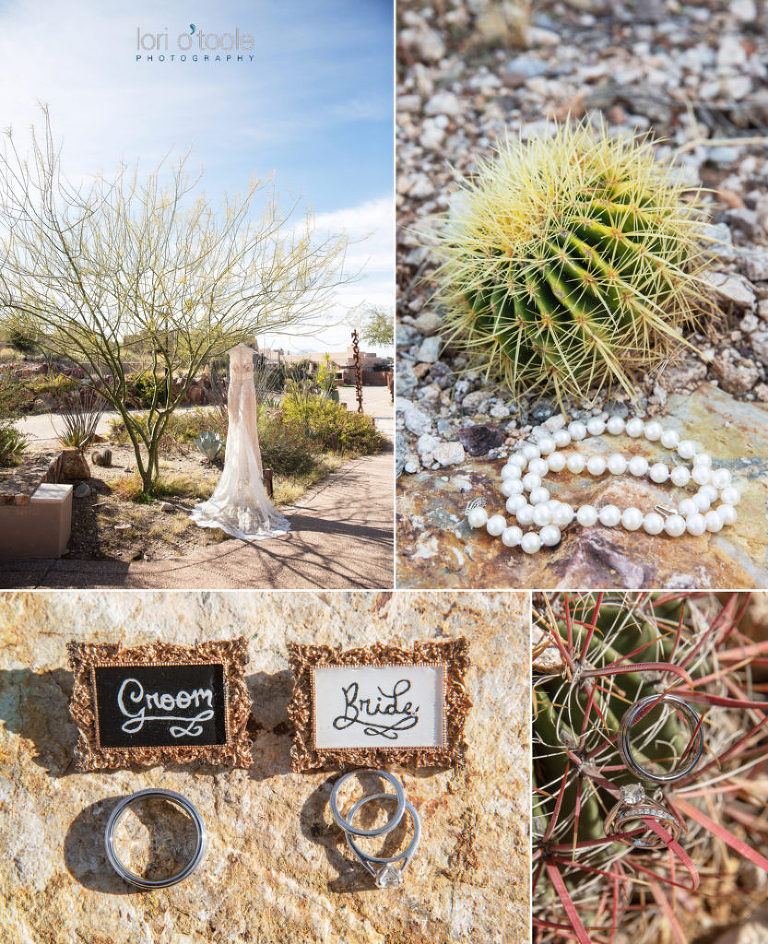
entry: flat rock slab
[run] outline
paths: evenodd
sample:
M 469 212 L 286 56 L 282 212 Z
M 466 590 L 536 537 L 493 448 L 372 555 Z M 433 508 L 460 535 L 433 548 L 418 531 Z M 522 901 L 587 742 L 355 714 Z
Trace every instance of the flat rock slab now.
M 704 589 L 768 587 L 768 407 L 736 400 L 720 389 L 705 383 L 692 395 L 670 397 L 661 422 L 700 444 L 713 457 L 714 465 L 729 468 L 743 495 L 735 524 L 712 536 L 669 538 L 615 528 L 570 526 L 558 547 L 529 556 L 519 549 L 509 549 L 483 530 L 473 531 L 466 522 L 466 505 L 471 499 L 484 496 L 489 514 L 505 513 L 500 488 L 502 462 L 469 461 L 447 473 L 424 472 L 400 478 L 398 489 L 398 587 L 447 588 L 590 588 L 617 587 L 629 589 L 667 587 Z M 583 503 L 633 505 L 649 511 L 656 503 L 668 504 L 672 487 L 629 478 L 574 476 L 566 471 L 548 476 L 545 483 L 554 496 L 577 506 Z M 646 441 L 613 436 L 591 441 L 587 448 L 604 454 L 615 451 L 666 461 L 670 452 Z M 683 490 L 672 490 L 682 499 Z
M 332 593 L 291 595 L 206 593 L 74 593 L 21 593 L 0 597 L 0 939 L 9 944 L 48 944 L 55 941 L 83 944 L 308 944 L 445 944 L 461 940 L 501 944 L 528 939 L 529 656 L 528 605 L 523 594 L 501 594 L 489 600 L 457 594 Z M 327 808 L 334 772 L 295 775 L 290 772 L 291 729 L 285 712 L 292 688 L 286 649 L 288 640 L 351 647 L 379 641 L 402 644 L 429 637 L 449 638 L 464 634 L 472 641 L 468 684 L 473 704 L 467 723 L 468 759 L 462 772 L 404 772 L 405 791 L 423 819 L 422 843 L 401 887 L 378 891 L 351 855 Z M 253 703 L 254 766 L 249 770 L 218 770 L 199 765 L 81 774 L 72 765 L 76 731 L 66 710 L 73 680 L 67 667 L 66 640 L 118 640 L 130 646 L 160 638 L 185 644 L 240 634 L 250 637 L 250 660 L 246 672 Z M 107 864 L 103 848 L 104 825 L 118 797 L 148 787 L 170 788 L 188 797 L 201 812 L 210 838 L 203 864 L 189 879 L 171 888 L 150 893 L 132 891 Z

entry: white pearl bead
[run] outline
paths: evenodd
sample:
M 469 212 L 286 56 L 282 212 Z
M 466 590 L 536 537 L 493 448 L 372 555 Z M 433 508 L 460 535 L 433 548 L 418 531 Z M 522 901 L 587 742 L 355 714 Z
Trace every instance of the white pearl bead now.
M 523 534 L 522 529 L 516 526 L 511 526 L 502 531 L 501 539 L 503 544 L 508 547 L 515 547 L 520 544 Z
M 722 504 L 716 509 L 721 518 L 724 525 L 728 525 L 732 524 L 736 521 L 737 515 L 735 508 L 731 505 L 727 504 Z
M 614 527 L 619 524 L 621 517 L 621 511 L 616 505 L 608 504 L 599 509 L 598 516 L 600 523 L 607 527 Z
M 729 486 L 731 482 L 731 474 L 728 469 L 720 468 L 712 471 L 711 480 L 711 484 L 718 489 L 723 489 Z
M 522 471 L 520 467 L 516 465 L 510 465 L 508 464 L 501 468 L 501 476 L 502 480 L 511 479 L 518 479 L 522 476 Z
M 590 474 L 594 476 L 601 476 L 606 470 L 606 460 L 600 455 L 590 456 L 587 462 L 587 469 Z
M 542 479 L 538 474 L 532 473 L 527 473 L 522 480 L 523 485 L 526 491 L 530 491 L 541 486 Z
M 586 458 L 580 453 L 576 452 L 568 455 L 566 463 L 569 471 L 575 474 L 582 473 L 586 465 Z
M 697 510 L 701 512 L 707 511 L 711 505 L 711 500 L 705 492 L 699 491 L 692 499 Z
M 734 506 L 738 505 L 741 499 L 741 495 L 738 489 L 733 486 L 728 486 L 722 490 L 720 495 L 722 502 Z
M 650 535 L 659 535 L 664 529 L 664 520 L 661 515 L 655 512 L 651 512 L 646 514 L 643 521 L 643 529 Z
M 628 470 L 633 476 L 640 477 L 644 475 L 648 472 L 649 466 L 648 462 L 643 456 L 632 456 L 628 464 Z
M 538 533 L 533 531 L 529 531 L 523 535 L 520 546 L 525 553 L 532 554 L 540 550 L 542 544 L 541 539 Z
M 533 513 L 534 509 L 532 505 L 526 505 L 518 510 L 515 514 L 516 519 L 519 525 L 526 526 L 533 524 Z
M 521 495 L 524 490 L 523 484 L 521 480 L 506 479 L 502 484 L 500 488 L 501 493 L 506 497 L 510 497 L 514 495 Z
M 706 453 L 698 453 L 694 456 L 693 463 L 694 466 L 702 465 L 711 468 L 712 460 L 710 456 Z
M 680 441 L 678 432 L 671 430 L 664 430 L 660 439 L 662 446 L 668 449 L 675 449 Z
M 508 513 L 515 514 L 522 508 L 528 504 L 526 497 L 520 493 L 509 497 L 505 506 Z
M 561 429 L 553 432 L 553 439 L 558 449 L 562 449 L 570 444 L 572 438 L 570 432 L 566 429 Z
M 536 506 L 544 504 L 550 500 L 550 492 L 545 488 L 540 486 L 531 490 L 528 500 L 530 504 Z
M 664 529 L 667 534 L 673 537 L 678 537 L 685 533 L 686 527 L 686 520 L 680 514 L 672 514 L 667 517 L 664 522 Z
M 670 477 L 674 485 L 680 487 L 684 487 L 689 483 L 691 476 L 691 471 L 686 467 L 682 466 L 678 466 L 671 469 Z
M 718 511 L 716 510 L 710 510 L 704 516 L 706 524 L 707 530 L 714 533 L 720 531 L 723 526 L 723 521 Z
M 554 547 L 561 541 L 561 533 L 558 527 L 552 524 L 549 524 L 542 528 L 540 532 L 540 536 L 542 544 L 549 547 Z
M 706 530 L 706 524 L 704 516 L 697 512 L 686 517 L 686 529 L 688 533 L 694 536 L 700 536 L 704 534 Z
M 550 471 L 557 473 L 563 470 L 566 464 L 566 458 L 564 454 L 560 452 L 554 452 L 549 456 L 547 461 Z
M 606 426 L 605 421 L 598 417 L 592 417 L 587 423 L 587 430 L 590 435 L 595 436 L 600 436 L 605 432 Z
M 639 417 L 633 417 L 627 421 L 625 429 L 627 435 L 633 438 L 637 438 L 643 435 L 645 424 Z
M 597 510 L 591 505 L 587 504 L 579 507 L 576 513 L 577 522 L 584 527 L 590 527 L 596 524 L 598 517 Z
M 607 457 L 607 467 L 609 472 L 614 475 L 622 475 L 626 472 L 628 465 L 627 459 L 619 453 L 613 453 Z
M 542 456 L 547 456 L 554 452 L 556 448 L 555 440 L 548 436 L 538 440 L 538 445 Z
M 555 510 L 562 504 L 557 498 L 551 498 L 546 502 L 546 506 L 549 508 L 550 512 L 554 514 Z
M 569 504 L 565 503 L 560 503 L 559 507 L 553 512 L 553 523 L 561 528 L 565 528 L 573 521 L 575 514 L 573 507 Z
M 679 504 L 678 511 L 682 516 L 686 517 L 697 514 L 700 511 L 693 498 L 684 498 Z
M 652 481 L 659 484 L 664 482 L 669 478 L 670 472 L 668 466 L 664 463 L 659 462 L 654 464 L 649 471 L 649 476 Z
M 680 457 L 684 459 L 692 459 L 696 453 L 697 446 L 695 442 L 691 440 L 681 440 L 677 447 L 677 452 Z
M 626 426 L 624 419 L 618 416 L 611 416 L 606 423 L 606 428 L 609 434 L 614 435 L 619 435 L 624 432 Z
M 621 519 L 621 523 L 624 528 L 629 531 L 636 531 L 643 525 L 643 514 L 637 507 L 628 507 L 622 512 Z
M 481 528 L 486 524 L 488 517 L 486 509 L 481 506 L 476 506 L 467 512 L 467 518 L 469 525 L 473 528 Z
M 528 472 L 541 476 L 544 476 L 549 470 L 549 465 L 547 459 L 535 458 L 528 463 Z
M 522 448 L 521 452 L 524 457 L 529 461 L 536 458 L 539 458 L 541 454 L 539 447 L 533 443 L 525 443 Z
M 711 472 L 710 468 L 704 465 L 695 465 L 692 472 L 692 477 L 695 482 L 700 485 L 705 485 L 709 483 L 711 479 Z
M 552 520 L 552 514 L 550 510 L 546 505 L 541 504 L 535 506 L 533 510 L 533 524 L 540 527 L 550 524 Z
M 486 529 L 489 535 L 496 537 L 496 536 L 500 536 L 506 527 L 506 519 L 501 515 L 493 515 L 488 520 L 486 524 Z
M 527 465 L 528 459 L 519 452 L 515 452 L 507 459 L 507 465 L 523 469 Z
M 709 499 L 710 503 L 714 501 L 718 498 L 719 490 L 710 484 L 700 486 L 699 493 L 704 495 Z
M 587 428 L 585 424 L 579 421 L 574 421 L 567 427 L 573 441 L 579 441 L 585 439 L 587 432 Z
M 657 441 L 660 439 L 664 429 L 658 421 L 649 421 L 645 427 L 645 438 L 650 441 Z

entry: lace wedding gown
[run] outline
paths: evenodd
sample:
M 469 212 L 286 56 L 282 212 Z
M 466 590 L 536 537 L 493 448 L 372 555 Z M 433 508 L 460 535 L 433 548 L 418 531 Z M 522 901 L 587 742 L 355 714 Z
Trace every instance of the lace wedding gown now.
M 224 468 L 217 487 L 210 499 L 194 507 L 190 517 L 201 527 L 220 528 L 229 534 L 243 540 L 257 540 L 282 535 L 290 530 L 290 522 L 277 512 L 267 496 L 263 481 L 263 473 L 257 428 L 258 406 L 256 400 L 253 370 L 253 350 L 245 344 L 241 344 L 229 351 L 230 375 L 228 398 L 228 428 Z

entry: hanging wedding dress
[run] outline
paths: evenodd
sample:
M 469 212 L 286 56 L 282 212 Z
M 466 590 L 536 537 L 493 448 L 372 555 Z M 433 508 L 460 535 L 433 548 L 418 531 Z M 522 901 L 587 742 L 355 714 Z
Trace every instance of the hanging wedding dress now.
M 228 398 L 228 428 L 224 468 L 216 489 L 210 499 L 196 506 L 190 516 L 201 527 L 220 528 L 229 534 L 243 540 L 258 540 L 281 535 L 290 531 L 290 523 L 274 508 L 267 495 L 263 482 L 263 471 L 257 430 L 258 407 L 255 390 L 253 361 L 254 351 L 243 343 L 229 351 L 230 371 Z

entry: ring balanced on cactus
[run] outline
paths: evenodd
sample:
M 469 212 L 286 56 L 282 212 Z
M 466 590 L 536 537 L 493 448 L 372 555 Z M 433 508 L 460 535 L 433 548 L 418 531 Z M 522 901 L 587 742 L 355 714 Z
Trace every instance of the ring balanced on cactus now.
M 552 138 L 508 140 L 500 145 L 494 159 L 480 163 L 476 177 L 463 188 L 439 238 L 438 298 L 446 309 L 444 337 L 469 351 L 473 367 L 504 383 L 515 393 L 550 389 L 558 398 L 579 397 L 616 385 L 634 393 L 635 378 L 667 359 L 683 343 L 682 326 L 695 322 L 709 304 L 701 272 L 708 260 L 706 224 L 698 194 L 687 195 L 672 166 L 658 162 L 650 140 L 617 139 L 581 123 L 564 123 Z

